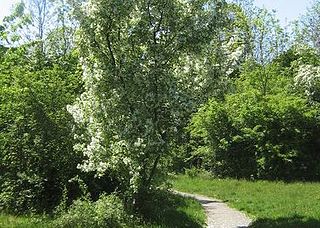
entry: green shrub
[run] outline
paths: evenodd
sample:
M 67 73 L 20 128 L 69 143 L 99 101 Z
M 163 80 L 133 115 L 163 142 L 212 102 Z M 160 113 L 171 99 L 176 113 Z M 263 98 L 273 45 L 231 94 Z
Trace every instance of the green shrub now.
M 252 89 L 244 92 L 228 95 L 224 102 L 210 101 L 197 112 L 193 117 L 189 129 L 194 138 L 199 138 L 206 143 L 204 145 L 209 147 L 211 152 L 206 159 L 211 161 L 210 169 L 216 174 L 224 177 L 278 179 L 307 179 L 312 180 L 320 178 L 319 165 L 320 157 L 317 152 L 320 148 L 317 139 L 320 127 L 318 107 L 309 105 L 307 99 L 295 95 L 291 95 L 284 92 L 272 95 L 262 96 L 257 90 Z
M 69 69 L 56 65 L 35 71 L 26 63 L 22 62 L 26 57 L 23 48 L 9 50 L 0 63 L 0 180 L 0 209 L 8 212 L 20 213 L 28 211 L 49 211 L 59 203 L 63 188 L 68 184 L 68 180 L 78 173 L 77 165 L 80 161 L 82 155 L 76 154 L 73 149 L 72 118 L 66 109 L 66 105 L 72 103 L 80 86 L 77 80 L 78 75 L 75 65 Z
M 320 148 L 318 137 L 320 130 L 319 111 L 318 104 L 310 103 L 308 97 L 294 89 L 293 77 L 288 69 L 276 63 L 265 66 L 257 66 L 248 62 L 241 76 L 235 83 L 236 88 L 235 93 L 226 95 L 223 101 L 210 100 L 194 115 L 188 128 L 197 146 L 193 153 L 198 154 L 202 161 L 202 167 L 213 172 L 219 176 L 225 177 L 248 178 L 279 179 L 291 180 L 295 179 L 320 180 L 319 166 L 320 156 L 318 152 Z
M 54 227 L 62 227 L 66 228 L 83 227 L 83 228 L 90 227 L 125 227 L 129 227 L 130 217 L 126 213 L 122 202 L 119 197 L 113 194 L 107 196 L 103 194 L 95 203 L 87 199 L 79 199 L 74 202 L 67 212 L 59 216 L 54 222 Z
M 203 169 L 195 168 L 197 167 L 193 167 L 189 169 L 185 169 L 185 174 L 190 177 L 192 178 L 197 177 L 207 178 L 211 178 L 213 177 L 212 173 L 207 171 L 208 170 Z

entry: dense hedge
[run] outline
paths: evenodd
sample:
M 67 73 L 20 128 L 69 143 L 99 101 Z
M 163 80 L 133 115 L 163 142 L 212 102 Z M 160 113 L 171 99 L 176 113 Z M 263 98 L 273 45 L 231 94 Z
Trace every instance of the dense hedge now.
M 276 179 L 293 180 L 299 179 L 308 180 L 320 180 L 320 144 L 319 140 L 320 126 L 320 113 L 318 104 L 310 103 L 308 99 L 293 90 L 286 89 L 283 85 L 284 80 L 289 85 L 291 81 L 277 76 L 280 80 L 270 77 L 269 81 L 272 88 L 269 93 L 263 94 L 255 82 L 254 77 L 262 71 L 253 72 L 238 80 L 237 92 L 226 96 L 224 101 L 209 100 L 193 117 L 189 129 L 198 146 L 195 153 L 201 159 L 203 167 L 210 170 L 217 175 L 223 177 L 250 178 Z
M 27 63 L 27 49 L 21 48 L 8 50 L 0 65 L 0 167 L 0 210 L 20 212 L 25 211 L 37 211 L 50 210 L 59 203 L 64 188 L 68 186 L 68 180 L 76 175 L 78 171 L 76 167 L 81 157 L 73 151 L 72 118 L 67 112 L 66 105 L 72 103 L 80 87 L 76 65 L 72 66 L 71 59 L 68 66 L 63 67 L 56 65 L 47 66 L 40 70 L 34 70 L 32 65 Z

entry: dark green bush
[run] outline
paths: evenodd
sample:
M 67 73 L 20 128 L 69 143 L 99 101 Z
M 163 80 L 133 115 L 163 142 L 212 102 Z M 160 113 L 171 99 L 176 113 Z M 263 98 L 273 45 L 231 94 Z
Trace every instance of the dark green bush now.
M 42 211 L 49 211 L 58 204 L 63 190 L 68 184 L 68 180 L 79 172 L 76 167 L 82 157 L 73 151 L 72 118 L 66 110 L 66 105 L 72 103 L 80 86 L 78 82 L 78 75 L 76 65 L 70 68 L 53 65 L 40 70 L 34 71 L 31 66 L 24 62 L 27 54 L 25 49 L 10 49 L 3 58 L 0 64 L 0 171 L 0 210 L 5 210 L 9 212 Z
M 211 100 L 198 111 L 193 117 L 189 129 L 193 137 L 205 143 L 198 150 L 206 149 L 210 152 L 203 158 L 203 166 L 218 175 L 224 177 L 249 178 L 278 179 L 292 180 L 297 179 L 320 180 L 320 146 L 318 138 L 320 131 L 319 110 L 317 106 L 309 104 L 307 99 L 298 95 L 290 94 L 285 91 L 263 96 L 256 88 L 249 87 L 231 95 L 227 95 L 225 101 L 221 102 Z

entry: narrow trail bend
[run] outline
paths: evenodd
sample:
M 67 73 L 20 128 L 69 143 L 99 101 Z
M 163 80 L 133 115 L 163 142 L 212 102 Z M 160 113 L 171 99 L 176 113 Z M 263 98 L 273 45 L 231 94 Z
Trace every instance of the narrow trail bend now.
M 207 216 L 207 228 L 243 228 L 247 227 L 251 224 L 252 220 L 243 213 L 227 206 L 228 205 L 219 200 L 214 199 L 203 196 L 192 194 L 179 192 L 175 192 L 178 194 L 186 197 L 190 197 L 194 198 L 200 202 L 204 208 L 206 212 Z

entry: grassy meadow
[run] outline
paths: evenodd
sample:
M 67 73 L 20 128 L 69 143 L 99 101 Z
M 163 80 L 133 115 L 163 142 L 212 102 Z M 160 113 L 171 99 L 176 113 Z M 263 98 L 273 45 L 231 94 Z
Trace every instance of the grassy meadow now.
M 216 179 L 205 177 L 190 177 L 186 175 L 180 175 L 173 179 L 173 188 L 179 191 L 199 194 L 223 200 L 231 206 L 244 212 L 250 217 L 254 219 L 252 227 L 320 227 L 320 183 L 305 183 L 301 182 L 297 183 L 272 182 L 266 181 L 254 181 L 223 179 Z

